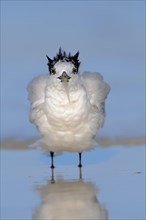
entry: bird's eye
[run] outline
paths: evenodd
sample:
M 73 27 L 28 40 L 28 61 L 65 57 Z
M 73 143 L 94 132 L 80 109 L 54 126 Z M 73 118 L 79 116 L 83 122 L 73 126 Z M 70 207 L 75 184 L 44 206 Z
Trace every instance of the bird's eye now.
M 51 72 L 54 76 L 56 74 L 56 70 L 53 68 L 51 71 Z
M 77 72 L 76 68 L 73 68 L 72 71 L 73 74 L 76 74 Z

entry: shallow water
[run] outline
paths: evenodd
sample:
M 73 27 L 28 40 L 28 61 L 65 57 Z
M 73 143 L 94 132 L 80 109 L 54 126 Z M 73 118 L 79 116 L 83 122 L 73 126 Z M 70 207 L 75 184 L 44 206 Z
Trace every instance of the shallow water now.
M 83 154 L 83 167 L 81 170 L 77 167 L 78 161 L 78 155 L 75 153 L 66 153 L 55 156 L 55 167 L 53 174 L 50 168 L 50 157 L 47 155 L 37 150 L 1 150 L 1 219 L 4 220 L 13 219 L 17 220 L 26 219 L 70 219 L 91 219 L 128 220 L 145 220 L 145 146 L 135 146 L 126 148 L 122 146 L 115 146 L 107 149 L 97 149 Z

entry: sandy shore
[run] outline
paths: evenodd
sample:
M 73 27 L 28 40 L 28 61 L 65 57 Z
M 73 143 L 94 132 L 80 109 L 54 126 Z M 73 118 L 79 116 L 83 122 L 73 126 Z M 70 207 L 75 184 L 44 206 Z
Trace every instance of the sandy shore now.
M 138 145 L 144 145 L 146 142 L 146 137 L 144 136 L 142 137 L 135 137 L 117 138 L 113 139 L 106 137 L 99 137 L 97 141 L 98 146 L 105 147 L 109 147 L 117 145 L 129 146 Z M 30 148 L 28 147 L 36 141 L 36 139 L 23 140 L 11 139 L 1 140 L 1 148 L 3 149 L 7 149 L 26 150 Z

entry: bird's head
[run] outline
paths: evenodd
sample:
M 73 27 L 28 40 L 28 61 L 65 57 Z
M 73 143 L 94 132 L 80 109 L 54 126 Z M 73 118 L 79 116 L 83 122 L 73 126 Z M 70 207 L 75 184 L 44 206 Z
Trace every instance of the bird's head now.
M 48 66 L 50 75 L 55 77 L 55 78 L 61 82 L 69 82 L 78 72 L 78 71 L 80 64 L 79 59 L 78 61 L 79 52 L 72 56 L 70 53 L 67 56 L 66 52 L 61 50 L 61 48 L 60 47 L 59 51 L 56 56 L 52 59 L 47 56 L 48 62 Z

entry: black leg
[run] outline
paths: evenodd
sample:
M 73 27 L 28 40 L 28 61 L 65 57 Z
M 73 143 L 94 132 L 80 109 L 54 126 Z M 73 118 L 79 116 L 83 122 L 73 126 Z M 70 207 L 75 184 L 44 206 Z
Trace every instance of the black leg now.
M 53 168 L 51 169 L 55 168 L 54 163 L 54 152 L 50 152 L 51 160 L 51 167 L 49 168 Z
M 81 158 L 82 153 L 80 151 L 79 156 L 79 163 L 78 167 L 82 167 L 82 163 Z

